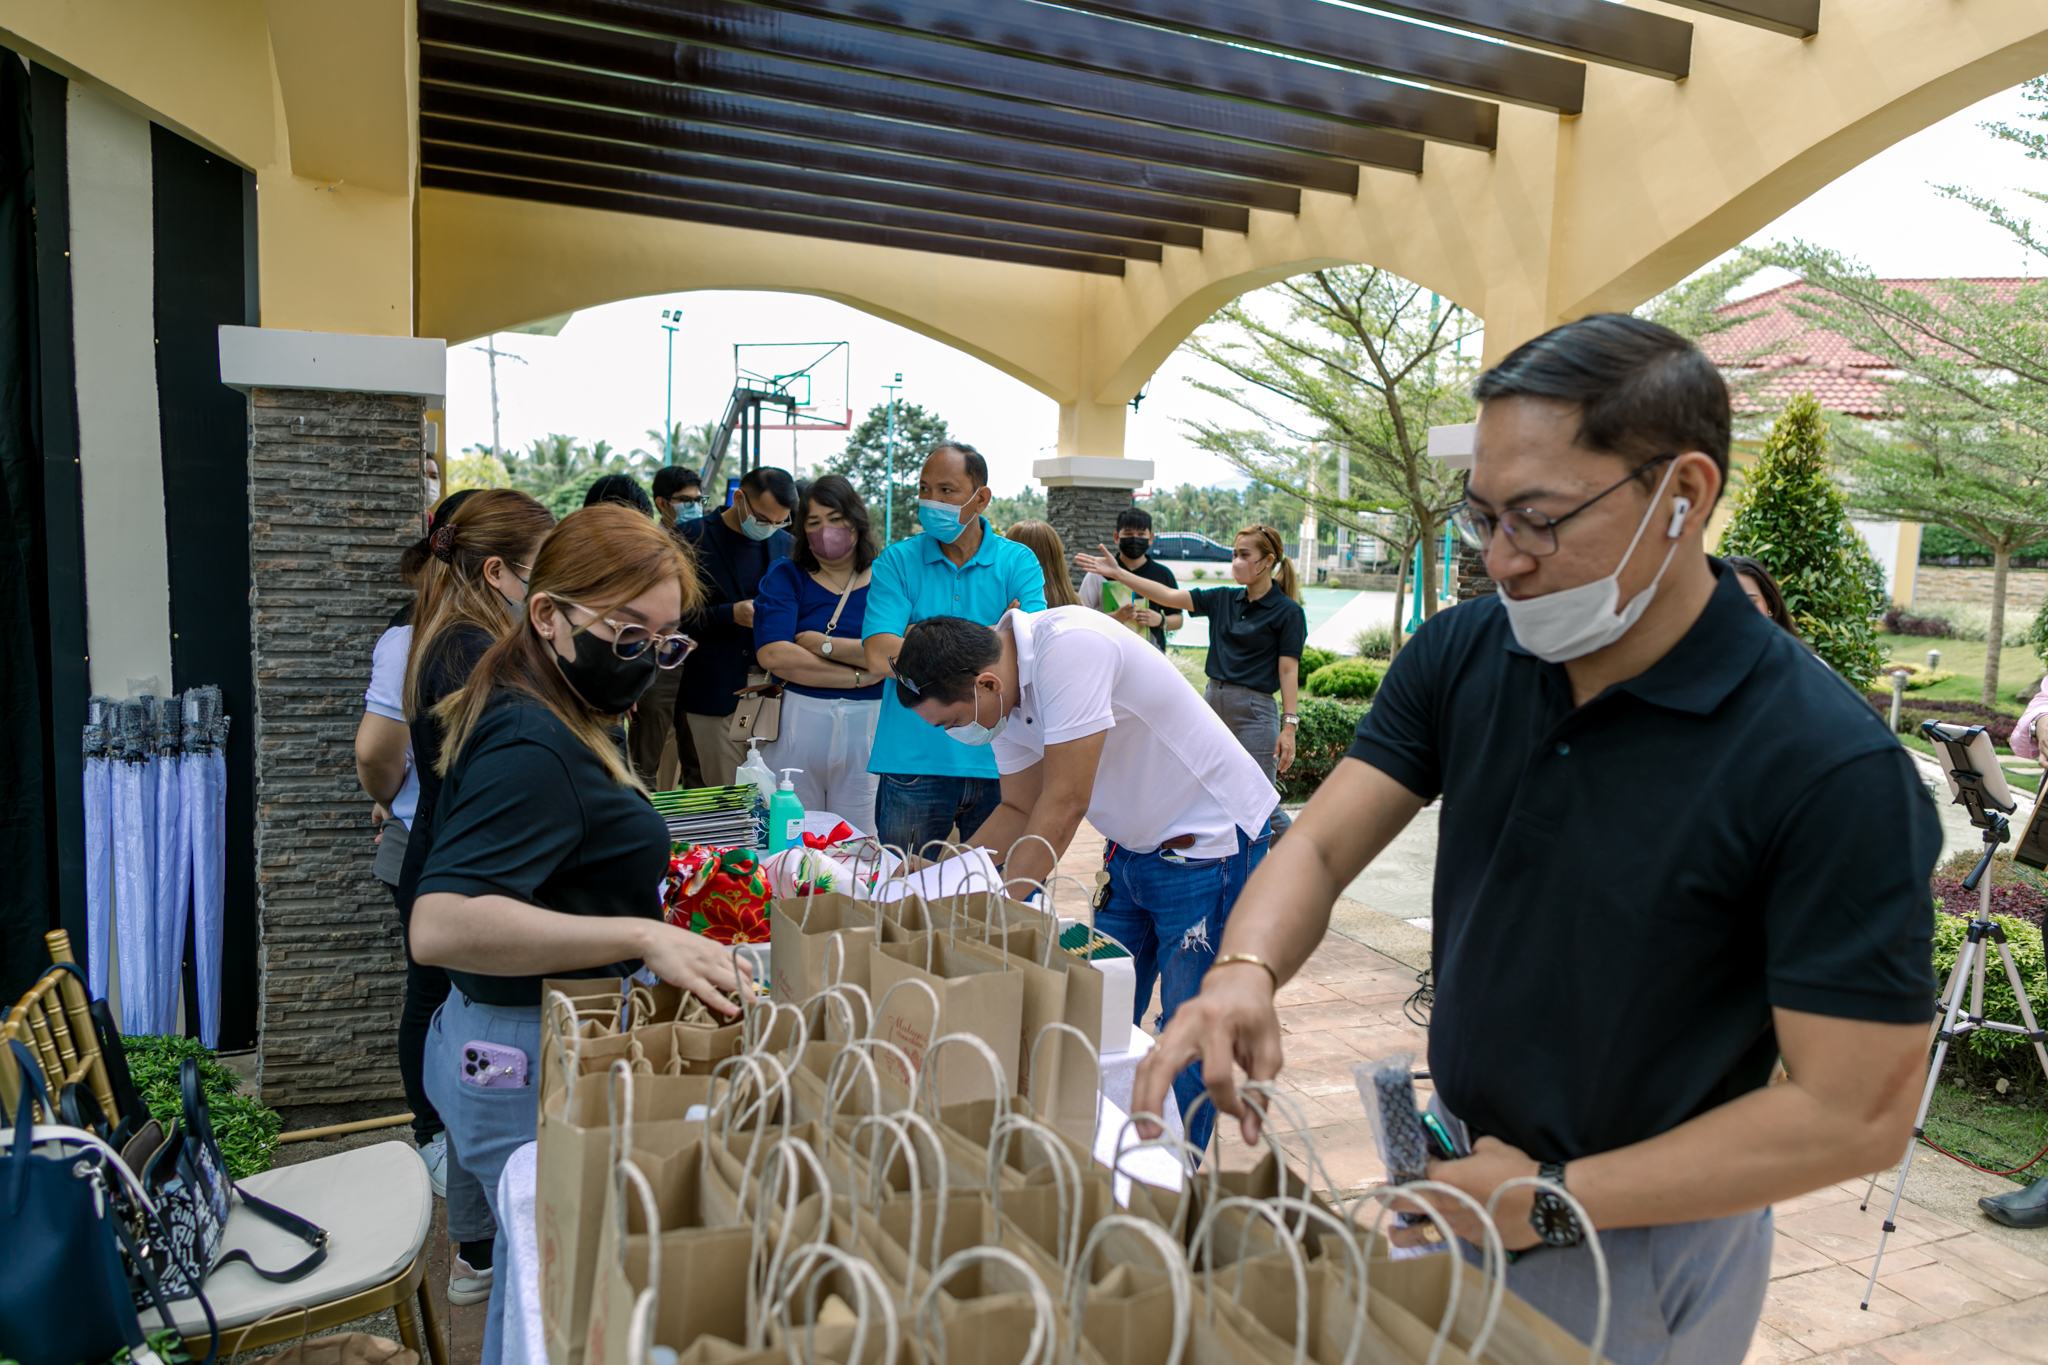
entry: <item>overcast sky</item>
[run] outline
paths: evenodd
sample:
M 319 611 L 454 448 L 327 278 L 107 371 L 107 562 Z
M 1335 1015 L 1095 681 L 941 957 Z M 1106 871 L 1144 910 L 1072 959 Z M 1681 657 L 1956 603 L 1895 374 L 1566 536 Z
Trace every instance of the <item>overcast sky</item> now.
M 523 359 L 497 362 L 501 441 L 510 449 L 555 431 L 628 449 L 645 445 L 664 419 L 666 348 L 661 312 L 681 310 L 673 367 L 675 417 L 691 424 L 717 420 L 734 381 L 734 343 L 850 342 L 847 382 L 856 417 L 887 396 L 882 386 L 900 371 L 903 399 L 935 410 L 988 456 L 997 491 L 1011 494 L 1029 481 L 1032 461 L 1053 454 L 1058 406 L 1038 392 L 961 352 L 841 304 L 796 294 L 700 292 L 642 298 L 578 312 L 556 338 L 500 333 L 496 346 Z M 1969 207 L 1941 199 L 1931 185 L 1957 182 L 2048 218 L 2048 211 L 2011 193 L 2013 186 L 2048 188 L 2048 168 L 1979 130 L 1986 120 L 2016 121 L 2027 107 L 2013 91 L 1956 114 L 1854 169 L 1756 235 L 1759 242 L 1798 237 L 1854 254 L 1883 275 L 1939 277 L 2030 273 L 2022 253 Z M 1226 465 L 1190 447 L 1179 422 L 1192 416 L 1231 420 L 1227 406 L 1188 387 L 1187 376 L 1206 368 L 1178 353 L 1161 368 L 1127 431 L 1126 454 L 1155 461 L 1158 483 L 1243 483 Z M 447 449 L 490 444 L 491 410 L 487 359 L 478 342 L 450 350 Z M 807 468 L 836 454 L 844 434 L 776 432 L 765 441 L 769 461 L 788 467 L 793 453 Z

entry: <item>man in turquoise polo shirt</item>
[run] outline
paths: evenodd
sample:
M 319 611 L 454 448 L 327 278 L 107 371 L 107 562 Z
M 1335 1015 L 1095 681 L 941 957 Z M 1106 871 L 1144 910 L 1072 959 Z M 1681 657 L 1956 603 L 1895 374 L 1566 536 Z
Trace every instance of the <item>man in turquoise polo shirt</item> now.
M 893 662 L 907 630 L 918 620 L 955 615 L 993 627 L 1012 606 L 1035 612 L 1046 608 L 1043 571 L 1030 548 L 996 535 L 983 515 L 992 500 L 984 457 L 970 445 L 950 441 L 931 450 L 920 472 L 918 500 L 921 534 L 888 547 L 874 562 L 864 621 L 866 669 L 894 680 Z M 932 840 L 944 840 L 956 825 L 963 837 L 971 835 L 1000 805 L 1000 783 L 991 750 L 957 743 L 917 718 L 905 705 L 883 704 L 868 771 L 879 775 L 875 832 L 883 842 L 916 853 Z

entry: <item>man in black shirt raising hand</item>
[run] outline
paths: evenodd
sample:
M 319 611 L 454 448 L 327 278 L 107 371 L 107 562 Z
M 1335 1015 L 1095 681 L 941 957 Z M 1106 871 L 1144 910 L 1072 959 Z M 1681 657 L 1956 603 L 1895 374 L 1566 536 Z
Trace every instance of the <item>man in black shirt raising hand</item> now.
M 1428 1046 L 1435 1106 L 1470 1130 L 1471 1155 L 1429 1163 L 1428 1175 L 1485 1202 L 1508 1180 L 1541 1174 L 1564 1185 L 1598 1228 L 1614 1283 L 1608 1356 L 1620 1365 L 1704 1365 L 1743 1359 L 1763 1303 L 1773 1243 L 1770 1204 L 1896 1163 L 1908 1142 L 1925 1062 L 1933 994 L 1929 878 L 1941 844 L 1937 814 L 1907 755 L 1862 697 L 1748 603 L 1733 573 L 1705 554 L 1704 529 L 1725 484 L 1730 423 L 1726 386 L 1696 346 L 1642 319 L 1606 314 L 1571 323 L 1522 346 L 1480 379 L 1476 459 L 1458 521 L 1500 589 L 1430 619 L 1392 666 L 1349 751 L 1238 899 L 1202 993 L 1182 1007 L 1138 1074 L 1133 1111 L 1153 1110 L 1174 1073 L 1198 1058 L 1221 1111 L 1258 1126 L 1230 1083 L 1234 1060 L 1260 1080 L 1280 1071 L 1284 1043 L 1271 997 L 1316 948 L 1336 896 L 1426 803 L 1443 797 L 1431 928 L 1437 993 Z M 1508 1286 L 1584 1340 L 1593 1334 L 1597 1290 L 1583 1229 L 1565 1201 L 1523 1186 L 1504 1192 L 1496 1218 L 1511 1251 Z M 1464 1239 L 1480 1236 L 1462 1206 L 1436 1201 Z M 1765 1085 L 1780 1052 L 1791 1079 Z

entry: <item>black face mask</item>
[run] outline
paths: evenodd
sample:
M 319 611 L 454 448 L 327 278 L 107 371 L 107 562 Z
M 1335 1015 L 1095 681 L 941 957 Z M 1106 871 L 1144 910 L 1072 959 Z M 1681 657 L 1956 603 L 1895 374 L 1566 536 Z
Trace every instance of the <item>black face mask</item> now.
M 603 713 L 617 715 L 628 711 L 651 686 L 658 670 L 654 649 L 650 647 L 633 660 L 621 659 L 614 651 L 612 642 L 599 639 L 586 630 L 575 634 L 576 658 L 567 661 L 550 647 L 557 666 L 580 698 L 588 705 Z
M 1121 555 L 1128 559 L 1136 559 L 1144 557 L 1149 552 L 1149 541 L 1143 538 L 1126 536 L 1119 539 L 1118 544 Z

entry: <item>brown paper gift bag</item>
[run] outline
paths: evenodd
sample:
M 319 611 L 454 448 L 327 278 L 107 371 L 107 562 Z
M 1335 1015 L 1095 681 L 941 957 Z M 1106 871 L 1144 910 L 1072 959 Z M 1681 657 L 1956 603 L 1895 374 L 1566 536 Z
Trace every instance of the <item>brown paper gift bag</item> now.
M 876 940 L 881 916 L 877 904 L 836 893 L 777 899 L 770 908 L 770 979 L 775 1000 L 797 1005 L 808 1001 L 829 987 L 848 982 L 867 990 L 870 986 L 868 948 Z
M 1000 954 L 970 942 L 948 943 L 942 936 L 926 934 L 908 943 L 878 943 L 870 946 L 870 973 L 877 1000 L 877 1017 L 872 1033 L 900 1047 L 915 1067 L 924 1068 L 926 1054 L 936 1037 L 958 1033 L 979 1036 L 993 1050 L 1005 1083 L 992 1089 L 988 1076 L 969 1059 L 953 1054 L 940 1058 L 935 1079 L 939 1103 L 946 1104 L 1008 1093 L 1017 1075 L 1023 1013 L 1023 977 L 1009 968 Z M 912 1005 L 894 1000 L 892 988 L 903 980 L 918 980 L 931 987 L 938 1003 L 937 1018 L 928 1025 Z
M 685 1118 L 692 1106 L 707 1103 L 709 1081 L 691 1077 L 641 1077 L 603 1073 L 581 1076 L 541 1103 L 537 1131 L 535 1219 L 540 1261 L 541 1310 L 551 1358 L 572 1365 L 580 1362 L 605 1191 L 605 1174 L 622 1138 L 651 1153 L 670 1153 L 701 1135 L 703 1123 Z M 559 1036 L 543 1045 L 544 1055 L 567 1046 Z
M 1241 1352 L 1234 1351 L 1212 1324 L 1206 1299 L 1195 1289 L 1177 1242 L 1159 1226 L 1127 1215 L 1111 1214 L 1097 1222 L 1081 1252 L 1080 1265 L 1099 1267 L 1100 1273 L 1073 1276 L 1067 1287 L 1068 1332 L 1078 1332 L 1107 1365 L 1251 1365 Z
M 1486 1276 L 1459 1255 L 1437 1254 L 1397 1260 L 1377 1255 L 1370 1262 L 1370 1301 L 1383 1299 L 1407 1312 L 1426 1335 L 1422 1341 L 1432 1341 L 1446 1313 L 1450 1311 L 1450 1271 L 1455 1268 L 1459 1277 L 1459 1292 L 1449 1341 L 1468 1354 L 1484 1325 L 1490 1285 Z M 1512 1291 L 1502 1291 L 1500 1310 L 1483 1345 L 1483 1359 L 1502 1365 L 1579 1365 L 1588 1359 L 1589 1347 Z
M 693 1146 L 683 1159 L 665 1163 L 663 1191 L 658 1192 L 630 1155 L 617 1163 L 603 1208 L 595 1287 L 582 1356 L 585 1365 L 628 1365 L 630 1314 L 643 1290 L 655 1291 L 654 1342 L 686 1344 L 703 1334 L 745 1340 L 752 1229 L 740 1226 L 710 1227 L 704 1221 L 698 1178 L 701 1168 Z

